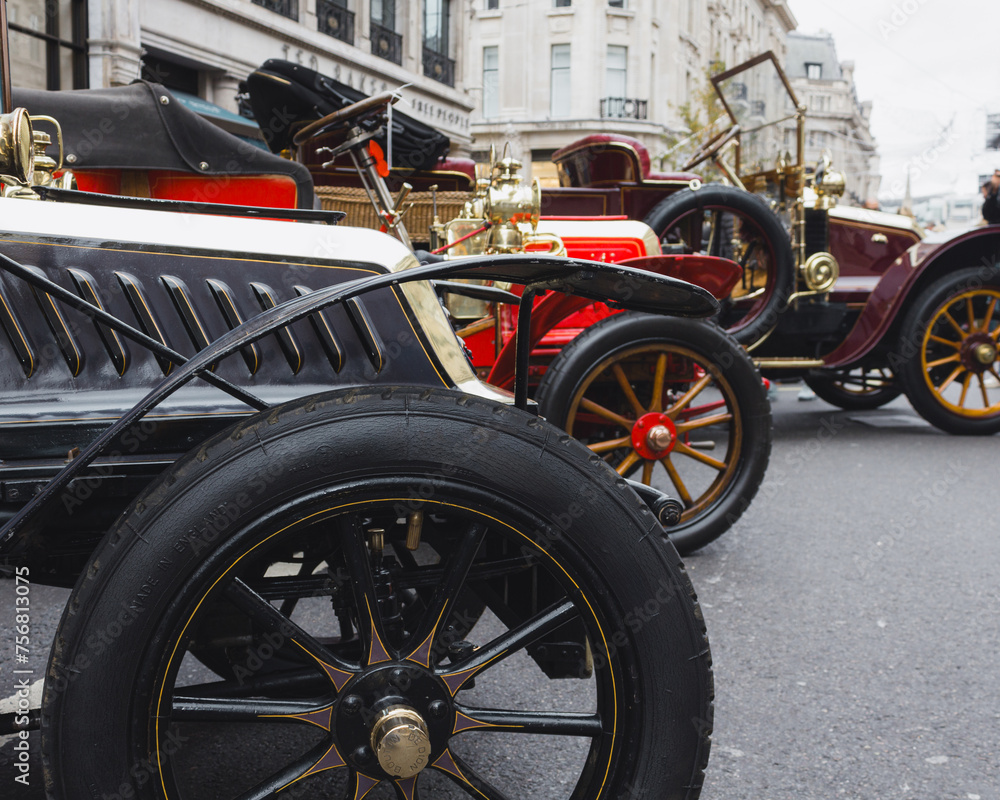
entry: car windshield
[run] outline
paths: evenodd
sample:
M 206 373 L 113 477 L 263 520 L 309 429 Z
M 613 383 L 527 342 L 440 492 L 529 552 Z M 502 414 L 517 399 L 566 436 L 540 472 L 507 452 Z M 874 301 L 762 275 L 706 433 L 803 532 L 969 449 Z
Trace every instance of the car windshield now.
M 712 81 L 732 121 L 741 127 L 741 173 L 754 173 L 767 169 L 781 150 L 794 149 L 794 142 L 786 144 L 784 133 L 787 127 L 778 124 L 795 118 L 798 102 L 790 86 L 771 53 L 767 53 L 714 77 Z

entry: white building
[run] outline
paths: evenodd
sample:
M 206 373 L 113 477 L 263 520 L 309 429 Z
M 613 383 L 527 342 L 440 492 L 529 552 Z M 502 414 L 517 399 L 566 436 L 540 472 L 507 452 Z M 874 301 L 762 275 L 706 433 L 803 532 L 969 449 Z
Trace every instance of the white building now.
M 784 67 L 799 101 L 807 107 L 806 162 L 817 162 L 825 149 L 830 151 L 834 167 L 844 172 L 847 180 L 843 203 L 858 206 L 877 197 L 881 180 L 877 144 L 870 131 L 869 120 L 872 106 L 870 101 L 859 102 L 854 83 L 854 64 L 850 61 L 839 62 L 832 34 L 824 33 L 811 35 L 793 32 L 787 36 L 787 52 Z
M 141 75 L 235 111 L 238 83 L 268 58 L 282 58 L 300 63 L 370 94 L 408 84 L 406 113 L 437 128 L 452 138 L 454 152 L 468 151 L 473 96 L 466 92 L 462 69 L 465 59 L 467 17 L 459 0 L 147 0 L 8 0 L 14 85 L 36 88 L 97 88 L 129 83 Z
M 472 0 L 466 65 L 467 85 L 477 97 L 472 127 L 476 152 L 483 153 L 492 145 L 510 144 L 514 154 L 526 163 L 533 162 L 535 174 L 546 173 L 551 152 L 585 135 L 610 131 L 629 135 L 641 140 L 654 155 L 663 150 L 664 134 L 680 129 L 678 109 L 705 78 L 712 65 L 721 61 L 731 66 L 769 48 L 783 57 L 785 35 L 797 24 L 784 0 L 531 0 Z

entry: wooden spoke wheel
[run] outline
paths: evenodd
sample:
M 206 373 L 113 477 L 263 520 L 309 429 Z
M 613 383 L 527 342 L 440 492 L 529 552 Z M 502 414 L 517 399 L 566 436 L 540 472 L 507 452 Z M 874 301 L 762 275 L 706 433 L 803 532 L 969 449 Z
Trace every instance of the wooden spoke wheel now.
M 991 434 L 1000 430 L 1000 288 L 1000 280 L 996 276 L 984 283 L 980 270 L 970 269 L 957 272 L 933 284 L 922 296 L 908 315 L 903 327 L 903 346 L 915 344 L 916 354 L 905 363 L 900 374 L 908 397 L 917 411 L 934 425 L 954 434 Z
M 728 298 L 724 298 L 718 322 L 742 344 L 749 345 L 773 329 L 795 286 L 795 266 L 789 238 L 778 218 L 759 197 L 731 186 L 709 184 L 696 190 L 686 189 L 670 195 L 655 206 L 644 219 L 661 240 L 664 252 L 683 254 L 698 253 L 730 259 L 741 265 L 743 275 Z
M 902 393 L 902 389 L 889 367 L 862 367 L 844 370 L 818 370 L 806 376 L 805 382 L 819 397 L 830 404 L 846 410 L 866 410 L 878 408 L 892 401 Z
M 770 410 L 759 375 L 744 351 L 715 326 L 705 322 L 628 314 L 612 317 L 588 329 L 556 358 L 546 374 L 537 396 L 542 414 L 583 442 L 622 475 L 656 486 L 680 500 L 684 507 L 680 524 L 667 532 L 682 553 L 697 549 L 727 530 L 749 504 L 766 470 L 771 441 Z
M 160 800 L 299 798 L 564 798 L 586 800 L 623 795 L 637 785 L 657 797 L 696 798 L 701 788 L 711 726 L 711 660 L 699 612 L 675 551 L 649 535 L 649 510 L 579 443 L 530 414 L 455 392 L 420 388 L 338 392 L 269 410 L 212 439 L 173 467 L 133 505 L 102 545 L 70 600 L 46 683 L 44 738 L 49 790 L 59 799 L 118 794 Z M 197 652 L 206 648 L 233 659 L 229 671 L 205 669 Z M 642 609 L 642 626 L 629 625 L 629 609 Z M 489 610 L 468 615 L 470 595 Z

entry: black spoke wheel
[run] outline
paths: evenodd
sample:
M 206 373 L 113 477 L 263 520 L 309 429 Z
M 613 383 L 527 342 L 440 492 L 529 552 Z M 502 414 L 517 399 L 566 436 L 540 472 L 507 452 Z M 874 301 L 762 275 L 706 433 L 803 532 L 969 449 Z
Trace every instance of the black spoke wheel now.
M 922 417 L 945 432 L 961 435 L 989 435 L 1000 431 L 1000 270 L 994 267 L 989 269 L 972 268 L 956 271 L 932 284 L 915 300 L 903 323 L 899 350 L 909 356 L 899 366 L 899 377 L 908 399 Z
M 805 378 L 805 383 L 823 400 L 844 410 L 869 410 L 878 408 L 892 401 L 902 394 L 902 389 L 889 367 L 863 367 L 841 370 L 819 370 L 809 373 Z
M 653 207 L 644 220 L 660 238 L 665 253 L 689 254 L 698 253 L 730 259 L 742 266 L 742 277 L 723 304 L 718 322 L 742 344 L 749 346 L 771 330 L 777 322 L 777 315 L 784 310 L 795 285 L 795 266 L 789 238 L 777 217 L 762 199 L 748 192 L 727 185 L 711 184 L 695 189 L 686 189 L 672 194 Z
M 668 529 L 669 540 L 685 555 L 709 543 L 730 528 L 751 502 L 766 472 L 773 437 L 770 407 L 759 373 L 746 352 L 728 335 L 710 322 L 625 312 L 591 326 L 560 352 L 550 365 L 535 395 L 542 415 L 577 438 L 622 475 L 662 489 L 684 504 L 680 523 Z
M 495 403 L 445 391 L 392 390 L 381 392 L 340 392 L 268 411 L 211 440 L 177 463 L 135 502 L 102 544 L 67 605 L 46 682 L 43 746 L 52 792 L 62 798 L 112 794 L 174 799 L 296 797 L 615 798 L 636 785 L 658 797 L 697 798 L 707 760 L 712 704 L 710 659 L 700 614 L 675 551 L 659 539 L 651 513 L 614 473 L 571 438 L 539 419 Z M 221 678 L 197 657 L 206 650 L 241 654 Z

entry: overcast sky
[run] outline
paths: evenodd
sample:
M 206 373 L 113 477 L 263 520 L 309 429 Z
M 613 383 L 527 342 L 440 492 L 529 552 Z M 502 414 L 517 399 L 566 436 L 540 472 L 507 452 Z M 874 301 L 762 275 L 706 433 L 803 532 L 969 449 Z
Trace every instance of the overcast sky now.
M 802 33 L 832 32 L 840 61 L 853 60 L 859 100 L 873 100 L 871 127 L 880 149 L 882 182 L 879 196 L 886 200 L 898 194 L 904 184 L 907 165 L 911 166 L 913 196 L 974 192 L 976 177 L 1000 166 L 1000 152 L 985 152 L 985 114 L 1000 114 L 1000 2 L 996 0 L 788 0 Z

